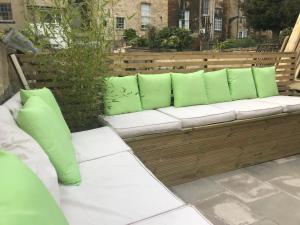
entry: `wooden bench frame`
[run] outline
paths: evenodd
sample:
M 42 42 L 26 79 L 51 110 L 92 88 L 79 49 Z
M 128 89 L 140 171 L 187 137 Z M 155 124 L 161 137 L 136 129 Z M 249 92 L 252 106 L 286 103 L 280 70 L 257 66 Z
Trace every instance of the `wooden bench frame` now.
M 151 171 L 166 185 L 170 186 L 192 181 L 199 178 L 253 165 L 264 162 L 300 153 L 300 113 L 284 113 L 276 115 L 244 120 L 240 120 L 181 130 L 175 132 L 155 134 L 132 138 L 125 139 L 126 143 L 132 148 L 134 152 Z

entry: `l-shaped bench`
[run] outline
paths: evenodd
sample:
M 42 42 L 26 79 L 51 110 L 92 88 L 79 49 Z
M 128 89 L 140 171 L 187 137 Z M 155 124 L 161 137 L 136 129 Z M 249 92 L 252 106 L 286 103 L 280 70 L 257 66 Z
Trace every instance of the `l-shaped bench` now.
M 166 188 L 142 163 L 133 153 L 128 145 L 109 127 L 104 127 L 96 129 L 72 133 L 72 139 L 76 152 L 82 178 L 82 183 L 78 186 L 67 186 L 61 185 L 57 187 L 58 191 L 57 201 L 62 209 L 70 225 L 125 225 L 129 224 L 140 225 L 212 225 L 209 221 L 194 207 L 185 203 Z M 19 93 L 12 98 L 2 105 L 0 105 L 0 146 L 17 155 L 23 160 L 30 160 L 32 165 L 35 159 L 26 159 L 29 141 L 36 145 L 35 140 L 29 136 L 19 128 L 13 119 L 21 108 Z M 32 168 L 35 173 L 36 164 Z M 43 174 L 47 176 L 51 176 L 51 174 Z

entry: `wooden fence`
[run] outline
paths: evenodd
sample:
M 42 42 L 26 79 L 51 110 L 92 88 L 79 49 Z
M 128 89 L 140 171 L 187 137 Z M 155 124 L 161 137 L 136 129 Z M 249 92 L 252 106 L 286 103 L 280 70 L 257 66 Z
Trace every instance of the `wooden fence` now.
M 213 53 L 191 52 L 148 53 L 143 52 L 139 53 L 130 52 L 132 53 L 109 54 L 108 57 L 110 71 L 108 75 L 117 76 L 124 76 L 138 73 L 151 74 L 171 72 L 178 72 L 183 73 L 196 71 L 202 69 L 205 71 L 212 71 L 225 68 L 241 68 L 255 66 L 261 67 L 275 65 L 278 86 L 281 94 L 288 95 L 288 85 L 293 81 L 295 72 L 295 53 L 291 52 L 277 53 L 239 52 Z M 68 88 L 73 88 L 67 84 L 57 83 L 55 69 L 48 66 L 41 67 L 39 63 L 40 61 L 40 56 L 24 55 L 19 55 L 18 58 L 31 88 L 36 88 L 47 87 L 52 89 L 59 95 L 66 95 Z M 70 102 L 64 103 L 62 107 L 69 123 L 75 123 L 76 118 L 68 119 L 68 117 L 74 109 L 74 104 L 78 107 L 82 107 L 82 112 L 91 117 L 95 117 L 100 111 L 99 103 L 95 102 L 95 106 L 88 106 L 79 102 L 75 102 L 70 96 Z

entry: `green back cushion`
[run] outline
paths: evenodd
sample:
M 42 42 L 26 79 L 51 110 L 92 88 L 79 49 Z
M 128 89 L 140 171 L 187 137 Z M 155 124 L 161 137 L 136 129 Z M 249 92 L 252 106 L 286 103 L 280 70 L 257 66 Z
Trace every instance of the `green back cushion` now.
M 172 76 L 172 82 L 174 98 L 174 106 L 177 107 L 191 106 L 193 105 L 208 104 L 206 92 L 205 90 L 204 73 L 203 71 L 199 71 L 197 72 L 184 74 L 178 73 L 173 73 Z
M 25 90 L 21 90 L 20 93 L 22 104 L 25 104 L 29 98 L 33 96 L 37 96 L 41 98 L 42 100 L 48 104 L 51 109 L 53 109 L 60 119 L 61 122 L 64 127 L 65 130 L 70 133 L 68 126 L 65 121 L 58 104 L 54 96 L 51 91 L 47 88 L 43 88 L 41 89 Z
M 138 77 L 139 86 L 140 90 L 140 94 L 142 106 L 144 110 L 155 109 L 165 107 L 167 107 L 171 105 L 171 78 L 170 74 L 166 74 L 146 75 L 139 74 Z
M 220 70 L 212 72 L 206 72 L 205 75 L 205 83 L 208 100 L 210 104 L 214 103 L 232 101 L 231 97 L 227 78 L 227 73 L 226 69 L 222 69 L 224 70 Z
M 278 89 L 276 81 L 276 73 L 275 68 L 273 65 L 272 67 L 258 68 L 256 67 L 252 68 L 256 86 L 258 97 L 262 98 L 266 97 L 275 96 L 279 94 L 278 91 Z
M 137 76 L 128 76 L 124 77 L 110 77 L 105 80 L 105 94 L 104 99 L 105 115 L 114 115 L 133 112 L 141 111 L 142 109 L 139 92 L 137 80 Z
M 73 147 L 69 133 L 65 131 L 64 127 L 56 113 L 39 97 L 33 96 L 27 100 L 25 104 L 18 114 L 17 120 L 20 127 L 37 141 L 46 153 L 57 171 L 58 177 L 60 182 L 67 185 L 70 184 L 76 184 L 80 183 L 81 179 L 78 166 L 75 155 L 74 147 Z
M 5 151 L 0 150 L 0 175 L 1 179 L 0 192 L 0 224 L 7 225 L 23 225 L 27 224 L 34 225 L 67 225 L 68 223 L 62 212 L 55 202 L 55 200 L 35 174 L 15 156 Z
M 227 70 L 228 76 L 228 81 L 232 100 L 248 99 L 257 98 L 256 88 L 251 68 L 243 68 L 239 69 L 229 69 Z

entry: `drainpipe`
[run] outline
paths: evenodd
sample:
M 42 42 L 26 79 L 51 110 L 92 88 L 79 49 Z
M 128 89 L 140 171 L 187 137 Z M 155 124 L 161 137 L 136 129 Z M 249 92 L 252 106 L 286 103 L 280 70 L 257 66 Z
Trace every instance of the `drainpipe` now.
M 198 26 L 199 42 L 199 50 L 202 51 L 202 36 L 201 32 L 202 26 L 202 0 L 199 0 L 199 6 L 198 21 Z
M 240 12 L 240 0 L 238 0 L 237 13 L 237 38 L 239 38 L 239 26 Z

